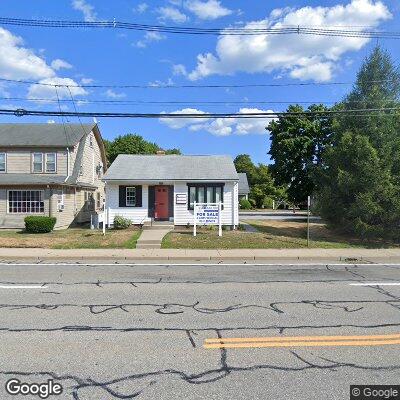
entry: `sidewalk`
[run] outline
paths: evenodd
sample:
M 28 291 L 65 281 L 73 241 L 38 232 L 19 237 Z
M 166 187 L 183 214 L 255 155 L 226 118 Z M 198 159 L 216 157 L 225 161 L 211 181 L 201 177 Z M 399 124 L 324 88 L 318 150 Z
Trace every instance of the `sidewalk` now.
M 247 262 L 252 263 L 256 262 L 271 263 L 321 263 L 328 262 L 347 263 L 351 262 L 380 263 L 400 263 L 400 249 L 357 249 L 353 248 L 347 249 L 245 249 L 223 250 L 196 250 L 174 249 L 84 249 L 56 250 L 36 248 L 0 248 L 0 262 L 15 261 L 59 261 L 63 260 L 73 262 L 103 261 L 114 262 L 172 261 L 189 262 Z

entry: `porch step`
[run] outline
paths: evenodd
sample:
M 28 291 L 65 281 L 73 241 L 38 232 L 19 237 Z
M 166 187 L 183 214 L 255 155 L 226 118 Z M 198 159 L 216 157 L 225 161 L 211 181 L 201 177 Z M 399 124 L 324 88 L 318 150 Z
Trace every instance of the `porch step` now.
M 174 226 L 172 222 L 164 223 L 156 222 L 155 224 L 153 221 L 153 225 L 150 225 L 150 223 L 145 223 L 143 227 L 144 230 L 173 230 L 174 228 Z

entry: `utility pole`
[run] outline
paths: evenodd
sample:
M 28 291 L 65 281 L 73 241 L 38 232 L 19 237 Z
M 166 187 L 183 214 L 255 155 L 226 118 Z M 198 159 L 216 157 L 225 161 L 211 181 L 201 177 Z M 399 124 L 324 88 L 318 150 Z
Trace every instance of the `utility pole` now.
M 308 196 L 307 201 L 307 247 L 309 247 L 310 241 L 310 196 Z

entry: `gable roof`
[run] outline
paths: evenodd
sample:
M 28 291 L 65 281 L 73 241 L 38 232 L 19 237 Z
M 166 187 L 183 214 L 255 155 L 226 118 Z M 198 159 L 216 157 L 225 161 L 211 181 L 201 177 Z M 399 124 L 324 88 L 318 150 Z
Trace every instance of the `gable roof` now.
M 239 194 L 249 194 L 250 191 L 248 182 L 247 175 L 246 173 L 238 173 L 239 179 L 239 183 L 238 188 Z
M 0 147 L 71 147 L 78 143 L 85 134 L 90 132 L 94 128 L 95 124 L 51 124 L 47 123 L 35 124 L 37 123 L 31 124 L 17 123 L 19 124 L 0 124 Z
M 173 180 L 194 181 L 198 180 L 203 181 L 211 180 L 236 181 L 239 179 L 231 156 L 213 156 L 203 155 L 195 156 L 173 155 L 125 155 L 119 155 L 109 168 L 103 179 L 106 181 L 111 180 L 122 181 L 126 180 L 137 181 L 162 181 Z

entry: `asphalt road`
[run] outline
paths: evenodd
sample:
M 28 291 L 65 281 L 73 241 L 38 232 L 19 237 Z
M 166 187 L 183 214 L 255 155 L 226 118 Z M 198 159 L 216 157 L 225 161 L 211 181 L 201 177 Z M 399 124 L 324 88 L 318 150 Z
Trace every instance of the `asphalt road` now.
M 269 265 L 170 265 L 160 266 L 138 265 L 2 265 L 0 271 L 0 399 L 32 399 L 37 397 L 6 394 L 5 382 L 14 377 L 23 382 L 45 382 L 50 378 L 64 386 L 64 393 L 51 399 L 99 400 L 122 399 L 348 399 L 350 384 L 400 384 L 400 340 L 393 340 L 400 331 L 400 265 L 303 265 L 291 266 Z M 219 338 L 243 338 L 230 343 L 218 342 Z M 271 338 L 290 338 L 285 346 Z M 218 340 L 209 348 L 203 347 L 210 339 Z M 321 336 L 335 336 L 335 339 L 317 338 Z

